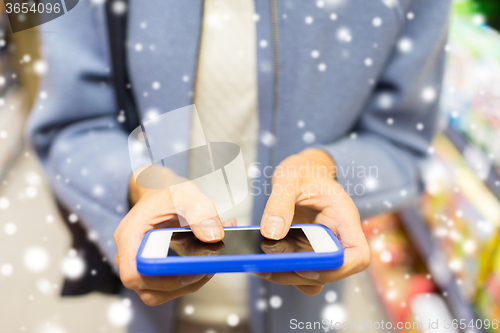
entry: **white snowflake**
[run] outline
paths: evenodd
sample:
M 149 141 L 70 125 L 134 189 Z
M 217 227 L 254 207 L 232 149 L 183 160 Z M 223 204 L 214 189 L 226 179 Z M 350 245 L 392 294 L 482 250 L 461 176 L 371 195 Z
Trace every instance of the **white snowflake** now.
M 258 166 L 257 167 L 257 163 L 252 163 L 249 167 L 247 171 L 247 176 L 250 178 L 255 178 L 253 179 L 260 177 L 261 173 L 261 172 Z
M 261 143 L 266 146 L 269 147 L 273 146 L 275 143 L 275 137 L 272 133 L 268 131 L 265 131 L 261 134 L 260 139 Z
M 399 51 L 403 53 L 407 53 L 411 51 L 413 47 L 413 43 L 412 40 L 406 37 L 402 37 L 398 42 L 398 47 Z
M 448 264 L 449 269 L 454 272 L 458 272 L 462 270 L 463 266 L 463 264 L 462 260 L 458 258 L 453 258 Z
M 393 258 L 392 257 L 392 253 L 390 251 L 384 250 L 386 251 L 381 252 L 380 256 L 380 260 L 385 263 L 391 262 Z
M 315 134 L 312 132 L 308 131 L 303 134 L 303 141 L 308 144 L 310 144 L 314 142 L 315 140 Z
M 0 268 L 1 273 L 5 276 L 9 276 L 12 275 L 13 271 L 14 270 L 12 265 L 9 263 L 4 263 Z
M 235 314 L 230 314 L 227 318 L 227 324 L 232 327 L 234 327 L 238 325 L 240 321 L 240 317 Z
M 117 301 L 113 303 L 109 306 L 107 314 L 108 320 L 113 326 L 122 327 L 126 326 L 130 321 L 132 319 L 133 313 L 130 305 L 131 303 L 129 299 L 124 299 L 121 301 Z
M 54 290 L 52 283 L 50 283 L 50 281 L 45 278 L 39 278 L 36 282 L 37 289 L 43 294 L 48 295 L 52 294 Z
M 267 309 L 267 303 L 265 299 L 260 299 L 256 301 L 256 309 L 260 311 L 263 311 Z
M 114 14 L 119 15 L 124 15 L 127 10 L 127 5 L 125 1 L 114 1 L 114 2 L 112 5 L 112 10 Z
M 314 58 L 318 58 L 320 56 L 320 52 L 317 50 L 313 50 L 311 53 L 311 57 Z
M 318 70 L 322 72 L 326 70 L 326 64 L 324 63 L 320 63 L 318 66 Z
M 325 298 L 326 302 L 330 303 L 334 303 L 337 299 L 337 294 L 334 290 L 330 290 L 325 294 Z
M 142 51 L 143 49 L 143 45 L 140 43 L 136 43 L 134 47 L 134 49 L 138 52 Z
M 330 321 L 334 323 L 340 323 L 344 322 L 347 314 L 345 308 L 340 304 L 329 304 L 323 309 L 322 314 L 322 318 Z
M 333 21 L 337 20 L 337 16 L 338 17 L 336 13 L 331 13 L 330 15 L 330 19 Z
M 371 58 L 367 58 L 364 60 L 364 64 L 369 67 L 370 66 L 372 66 L 373 62 Z
M 83 259 L 79 257 L 74 249 L 71 249 L 68 254 L 63 260 L 61 265 L 62 271 L 65 277 L 69 279 L 77 279 L 84 275 L 86 265 Z
M 271 297 L 269 302 L 271 307 L 274 308 L 280 308 L 282 304 L 282 300 L 280 296 L 279 296 L 276 295 Z
M 26 267 L 29 271 L 37 273 L 45 270 L 49 263 L 49 255 L 45 248 L 36 246 L 29 248 L 25 251 L 24 258 L 24 263 Z
M 435 99 L 437 95 L 435 89 L 431 87 L 425 87 L 422 91 L 421 95 L 422 99 L 426 102 L 433 102 Z
M 41 60 L 36 60 L 38 61 L 35 61 L 33 66 L 35 73 L 39 74 L 37 75 L 42 75 L 46 73 L 47 69 L 47 65 L 45 61 Z
M 45 99 L 49 96 L 48 95 L 45 91 L 41 91 L 39 95 L 41 99 Z
M 12 222 L 5 223 L 4 230 L 7 235 L 14 235 L 16 233 L 17 229 L 17 228 L 16 224 Z
M 147 22 L 143 21 L 140 23 L 140 28 L 142 29 L 146 29 L 147 27 Z
M 347 42 L 347 43 L 352 41 L 352 37 L 351 33 L 349 29 L 345 27 L 342 27 L 337 30 L 337 34 L 336 35 L 338 40 L 342 42 Z
M 188 82 L 189 80 L 189 76 L 188 75 L 184 75 L 182 78 L 183 82 Z
M 424 125 L 421 123 L 417 123 L 416 125 L 416 129 L 419 131 L 423 130 L 424 129 Z
M 31 56 L 29 54 L 25 54 L 22 59 L 24 63 L 25 62 L 27 63 L 31 61 Z
M 381 109 L 388 109 L 393 105 L 393 101 L 392 96 L 387 93 L 383 93 L 385 94 L 381 94 L 378 99 L 378 104 Z
M 126 121 L 126 117 L 124 113 L 120 113 L 117 117 L 117 121 L 120 123 L 124 123 Z
M 266 48 L 268 45 L 268 41 L 264 39 L 260 41 L 259 44 L 261 48 Z
M 313 23 L 314 21 L 313 17 L 309 16 L 308 15 L 305 19 L 305 23 L 309 25 Z
M 408 20 L 413 20 L 414 18 L 414 13 L 412 12 L 408 12 L 406 16 Z
M 393 118 L 387 118 L 387 121 L 386 121 L 388 125 L 392 125 L 394 122 Z
M 195 309 L 193 305 L 186 305 L 184 308 L 184 313 L 188 315 L 192 315 L 195 311 Z
M 152 88 L 155 90 L 156 90 L 160 89 L 161 85 L 160 82 L 156 81 L 155 80 L 152 84 Z
M 380 17 L 377 17 L 373 18 L 372 22 L 373 26 L 378 27 L 382 25 L 382 19 Z
M 481 14 L 475 14 L 472 18 L 472 20 L 473 24 L 479 26 L 484 24 L 485 22 L 485 16 Z
M 0 197 L 0 210 L 5 210 L 10 206 L 10 202 L 8 198 L 4 197 Z
M 98 231 L 92 230 L 90 231 L 89 231 L 87 236 L 89 240 L 94 241 L 96 241 L 99 237 L 98 233 L 96 232 Z
M 4 76 L 0 76 L 0 85 L 4 85 L 6 81 Z
M 37 188 L 34 186 L 28 186 L 25 191 L 26 196 L 29 198 L 35 198 L 37 196 L 38 192 Z
M 71 223 L 75 223 L 77 222 L 79 218 L 78 217 L 75 213 L 71 213 L 68 217 L 69 222 Z
M 374 177 L 367 177 L 364 181 L 364 185 L 368 191 L 371 191 L 375 190 L 378 186 L 378 179 Z
M 303 128 L 305 126 L 305 122 L 303 120 L 299 120 L 297 123 L 298 128 Z

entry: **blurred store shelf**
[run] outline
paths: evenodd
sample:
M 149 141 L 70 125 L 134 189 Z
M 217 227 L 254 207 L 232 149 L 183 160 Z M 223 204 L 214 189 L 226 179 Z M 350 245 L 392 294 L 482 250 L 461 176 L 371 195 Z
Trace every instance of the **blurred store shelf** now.
M 483 180 L 488 189 L 500 200 L 500 176 L 499 167 L 481 150 L 474 145 L 468 142 L 467 138 L 461 133 L 449 126 L 444 132 L 447 138 L 452 142 L 455 147 L 462 155 L 467 163 L 473 171 L 475 171 L 479 178 Z
M 463 298 L 457 281 L 454 277 L 453 273 L 449 270 L 447 258 L 445 254 L 436 243 L 431 234 L 426 223 L 421 216 L 416 208 L 409 208 L 399 212 L 399 216 L 405 228 L 431 275 L 438 288 L 439 288 L 453 314 L 454 318 L 460 319 L 464 319 L 467 323 L 478 318 L 471 304 Z M 466 330 L 467 333 L 482 332 L 487 332 L 482 329 L 475 328 Z

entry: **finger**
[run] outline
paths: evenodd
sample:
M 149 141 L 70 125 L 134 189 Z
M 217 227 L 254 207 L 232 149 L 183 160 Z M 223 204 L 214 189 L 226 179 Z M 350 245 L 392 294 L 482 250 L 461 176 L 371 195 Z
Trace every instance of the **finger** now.
M 137 273 L 129 275 L 120 271 L 120 278 L 124 286 L 129 289 L 136 290 L 172 291 L 177 290 L 196 283 L 206 277 L 205 274 L 193 275 L 160 276 L 144 276 Z
M 237 226 L 237 220 L 234 218 L 232 218 L 222 224 L 224 225 L 222 226 L 226 227 L 230 227 Z
M 340 268 L 332 270 L 318 271 L 319 275 L 318 280 L 327 283 L 335 282 L 345 278 L 349 276 L 360 272 L 364 270 L 369 267 L 370 261 L 370 252 L 368 246 L 366 247 L 353 247 L 345 249 L 344 254 L 344 264 Z
M 272 192 L 267 202 L 261 221 L 261 232 L 263 236 L 269 239 L 279 240 L 285 237 L 289 229 L 293 219 L 298 188 L 298 177 L 294 169 L 292 169 L 282 165 L 283 172 L 275 173 L 273 180 Z
M 145 290 L 135 290 L 141 299 L 146 305 L 151 306 L 156 306 L 164 303 L 187 294 L 192 293 L 197 291 L 207 283 L 214 275 L 209 275 L 211 276 L 207 276 L 198 282 L 194 284 L 185 287 L 174 291 L 167 291 Z
M 325 286 L 319 286 L 301 285 L 295 285 L 294 287 L 298 290 L 304 294 L 308 296 L 314 296 L 319 294 L 323 288 Z
M 190 228 L 198 239 L 205 242 L 217 242 L 223 239 L 224 233 L 223 227 L 215 206 L 193 183 L 188 181 L 183 183 L 171 186 L 172 197 L 177 213 L 185 218 Z
M 282 285 L 308 285 L 319 286 L 324 285 L 324 282 L 317 280 L 312 280 L 304 278 L 300 276 L 294 272 L 274 272 L 270 273 L 264 272 L 266 273 L 253 273 L 254 275 L 264 279 L 271 282 Z
M 344 248 L 344 264 L 339 268 L 334 270 L 318 271 L 319 275 L 318 280 L 325 282 L 333 282 L 359 272 L 367 268 L 370 262 L 370 252 L 366 238 L 361 227 L 360 219 L 358 211 L 349 195 L 344 191 L 337 191 L 332 194 L 325 197 L 322 203 L 323 207 L 314 207 L 317 209 L 321 209 L 320 213 L 316 216 L 315 223 L 324 225 L 330 229 L 338 238 Z

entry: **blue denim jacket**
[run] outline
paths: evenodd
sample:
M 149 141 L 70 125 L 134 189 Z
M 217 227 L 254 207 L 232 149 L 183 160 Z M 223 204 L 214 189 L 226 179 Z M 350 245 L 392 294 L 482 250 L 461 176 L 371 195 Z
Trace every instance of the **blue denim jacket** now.
M 320 147 L 331 155 L 337 166 L 337 180 L 351 195 L 363 218 L 408 204 L 417 198 L 420 188 L 418 163 L 426 155 L 436 128 L 438 103 L 444 64 L 450 0 L 347 0 L 341 1 L 255 0 L 256 11 L 259 124 L 258 164 L 261 170 L 266 166 L 275 165 L 288 156 L 311 146 Z M 116 119 L 119 112 L 110 78 L 110 64 L 104 6 L 82 0 L 71 12 L 40 27 L 48 70 L 39 89 L 45 92 L 35 105 L 28 126 L 29 137 L 46 169 L 56 194 L 64 205 L 75 212 L 86 229 L 97 231 L 99 248 L 113 264 L 116 250 L 113 240 L 114 230 L 128 210 L 128 183 L 132 172 L 127 151 L 127 133 Z M 192 104 L 201 26 L 203 2 L 199 0 L 181 1 L 131 0 L 128 9 L 128 64 L 132 90 L 142 117 L 152 108 L 165 112 Z M 264 316 L 256 313 L 252 325 L 257 332 L 262 332 L 264 323 L 276 332 L 289 331 L 288 321 L 292 318 L 319 319 L 325 298 L 303 296 L 292 288 L 272 285 L 269 293 L 282 295 L 284 306 Z M 256 183 L 253 223 L 258 225 L 266 200 L 265 175 L 262 171 Z M 189 140 L 190 118 L 179 120 L 174 135 Z M 154 81 L 161 82 L 161 90 L 151 89 Z

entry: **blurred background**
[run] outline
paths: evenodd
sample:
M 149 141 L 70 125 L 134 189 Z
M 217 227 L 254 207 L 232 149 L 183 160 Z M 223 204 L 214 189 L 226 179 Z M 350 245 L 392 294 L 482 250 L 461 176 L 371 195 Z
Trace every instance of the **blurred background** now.
M 500 182 L 500 34 L 500 0 L 455 0 L 446 51 L 448 55 L 444 86 L 442 90 L 440 131 L 428 151 L 432 157 L 424 168 L 425 190 L 418 206 L 372 218 L 362 222 L 372 250 L 372 263 L 369 270 L 348 279 L 346 301 L 340 303 L 334 293 L 327 293 L 325 317 L 345 320 L 360 318 L 373 321 L 426 321 L 430 318 L 475 320 L 479 319 L 500 319 Z M 76 297 L 60 297 L 64 277 L 77 275 L 86 268 L 72 257 L 70 234 L 57 208 L 39 163 L 24 139 L 24 124 L 38 92 L 36 84 L 47 68 L 39 49 L 39 38 L 36 27 L 11 35 L 4 9 L 0 8 L 0 310 L 0 332 L 122 332 L 133 314 L 120 297 L 95 293 Z M 500 329 L 468 328 L 464 332 L 500 332 Z M 400 332 L 419 332 L 411 329 Z

